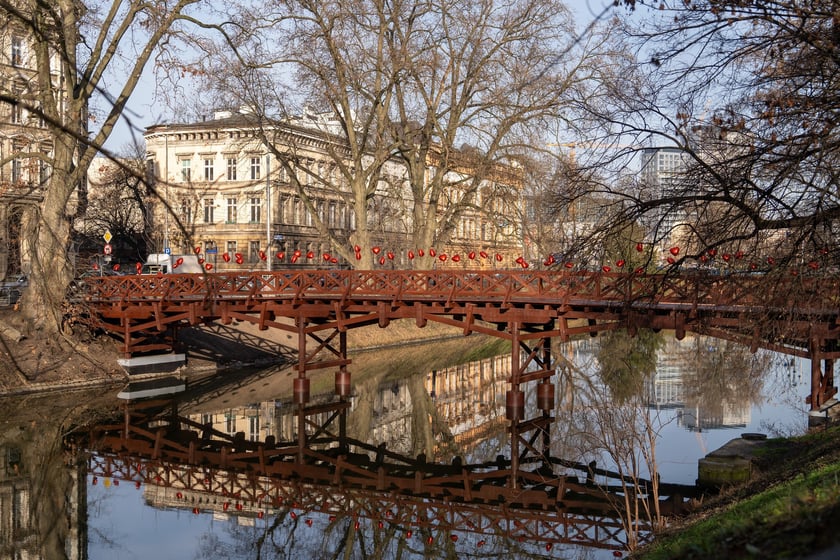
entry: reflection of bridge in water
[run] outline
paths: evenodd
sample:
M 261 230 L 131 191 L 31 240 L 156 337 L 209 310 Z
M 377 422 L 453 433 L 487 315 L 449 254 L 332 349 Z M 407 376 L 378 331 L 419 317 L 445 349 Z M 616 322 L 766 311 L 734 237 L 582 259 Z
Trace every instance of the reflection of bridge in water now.
M 476 464 L 427 462 L 423 456 L 412 458 L 345 437 L 347 401 L 327 405 L 303 407 L 297 411 L 310 432 L 308 437 L 290 441 L 247 441 L 242 432 L 232 436 L 178 414 L 176 404 L 157 402 L 126 406 L 123 420 L 95 426 L 87 433 L 73 436 L 73 445 L 88 452 L 89 474 L 161 488 L 156 499 L 161 504 L 204 512 L 225 512 L 261 518 L 266 515 L 302 516 L 318 512 L 331 517 L 349 516 L 375 530 L 386 528 L 406 539 L 417 533 L 433 539 L 440 535 L 455 541 L 459 533 L 503 536 L 548 545 L 563 543 L 615 549 L 625 549 L 626 492 L 631 494 L 629 507 L 644 512 L 659 510 L 664 516 L 681 513 L 695 488 L 659 483 L 657 505 L 650 481 L 625 479 L 616 473 L 551 457 L 533 437 L 515 468 L 510 460 L 499 456 L 494 462 Z M 643 539 L 649 534 L 649 521 L 643 518 L 638 526 Z M 521 438 L 517 423 L 512 424 L 511 440 Z M 326 412 L 330 416 L 324 423 L 311 420 Z
M 623 328 L 673 329 L 678 340 L 690 332 L 736 341 L 755 349 L 762 348 L 811 359 L 810 408 L 817 410 L 836 393 L 833 376 L 834 362 L 840 355 L 840 289 L 836 278 L 793 276 L 734 275 L 728 276 L 505 271 L 259 271 L 227 274 L 102 277 L 88 281 L 85 298 L 99 326 L 122 340 L 122 352 L 129 356 L 140 353 L 172 350 L 179 327 L 219 320 L 225 325 L 237 320 L 258 325 L 260 329 L 276 328 L 297 335 L 298 375 L 294 382 L 295 401 L 301 406 L 309 402 L 309 371 L 336 367 L 336 393 L 342 398 L 350 393 L 346 330 L 376 324 L 384 328 L 394 319 L 414 319 L 419 328 L 432 321 L 457 327 L 466 335 L 478 332 L 510 340 L 512 368 L 506 397 L 508 420 L 523 421 L 524 385 L 535 382 L 538 401 L 546 403 L 555 399 L 550 339 Z

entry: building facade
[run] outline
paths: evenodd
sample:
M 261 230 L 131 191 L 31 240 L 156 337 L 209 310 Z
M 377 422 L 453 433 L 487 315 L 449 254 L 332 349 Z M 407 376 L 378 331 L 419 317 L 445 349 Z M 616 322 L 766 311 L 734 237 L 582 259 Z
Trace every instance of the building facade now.
M 3 100 L 0 104 L 0 280 L 11 278 L 28 273 L 28 257 L 20 251 L 19 234 L 27 210 L 42 199 L 41 187 L 48 178 L 50 157 L 53 145 L 52 138 L 40 113 L 36 110 L 38 81 L 35 59 L 35 47 L 32 33 L 0 9 L 0 94 Z M 53 82 L 59 85 L 58 60 L 54 55 L 51 65 Z M 63 97 L 61 87 L 57 86 L 59 97 Z
M 159 252 L 186 253 L 198 248 L 202 258 L 216 270 L 300 267 L 324 267 L 324 257 L 330 256 L 329 266 L 350 267 L 353 263 L 342 261 L 330 241 L 318 233 L 315 215 L 325 224 L 333 236 L 349 245 L 357 224 L 350 188 L 342 184 L 335 155 L 338 139 L 328 146 L 329 121 L 296 119 L 286 122 L 274 137 L 285 139 L 282 150 L 294 150 L 297 178 L 312 206 L 303 200 L 288 172 L 261 142 L 252 114 L 217 111 L 212 120 L 186 124 L 151 125 L 145 133 L 147 152 L 147 176 L 154 185 L 153 215 L 156 226 L 152 245 Z M 519 201 L 487 196 L 460 217 L 448 243 L 436 249 L 440 253 L 461 254 L 460 259 L 435 262 L 441 266 L 480 266 L 478 259 L 467 259 L 469 252 L 499 253 L 511 261 L 522 252 Z M 369 214 L 375 222 L 369 225 L 375 245 L 382 247 L 388 267 L 409 268 L 410 236 L 413 225 L 406 170 L 396 161 L 387 161 L 383 169 L 380 185 L 369 202 Z M 495 173 L 496 177 L 516 177 L 514 173 Z M 487 187 L 481 196 L 499 191 Z M 485 264 L 492 267 L 493 258 L 487 258 Z

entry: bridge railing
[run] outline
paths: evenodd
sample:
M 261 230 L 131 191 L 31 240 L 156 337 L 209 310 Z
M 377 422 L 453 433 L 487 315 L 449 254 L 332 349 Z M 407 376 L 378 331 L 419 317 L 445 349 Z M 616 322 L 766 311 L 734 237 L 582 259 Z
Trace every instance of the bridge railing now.
M 244 271 L 228 273 L 114 276 L 86 279 L 83 292 L 85 300 L 93 303 L 118 302 L 266 299 L 295 300 L 307 299 L 332 300 L 362 299 L 375 300 L 525 303 L 553 305 L 596 303 L 600 304 L 675 305 L 730 307 L 737 310 L 752 307 L 787 309 L 792 306 L 814 310 L 835 311 L 840 307 L 840 284 L 837 279 L 794 277 L 783 279 L 754 275 L 647 274 L 574 271 L 475 271 L 421 270 L 388 271 L 368 270 L 287 270 L 283 271 Z

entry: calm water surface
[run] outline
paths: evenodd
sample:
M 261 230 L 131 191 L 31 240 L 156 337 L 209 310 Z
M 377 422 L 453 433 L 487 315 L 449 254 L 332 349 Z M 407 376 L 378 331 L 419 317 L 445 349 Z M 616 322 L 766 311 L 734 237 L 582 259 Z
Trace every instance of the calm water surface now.
M 83 474 L 86 487 L 78 494 L 87 507 L 64 512 L 71 524 L 64 548 L 70 557 L 97 559 L 288 558 L 354 558 L 376 558 L 499 557 L 614 558 L 614 551 L 540 545 L 497 536 L 464 532 L 454 537 L 432 535 L 433 542 L 377 528 L 370 519 L 331 519 L 324 513 L 300 511 L 296 517 L 236 515 L 219 507 L 197 513 L 166 498 L 156 486 Z M 698 459 L 744 432 L 761 432 L 771 436 L 803 433 L 807 424 L 808 362 L 766 354 L 750 355 L 742 349 L 715 341 L 688 338 L 679 343 L 665 336 L 664 345 L 656 351 L 656 376 L 644 384 L 645 415 L 652 419 L 658 433 L 656 448 L 657 469 L 665 482 L 694 484 Z M 447 462 L 457 455 L 469 462 L 490 461 L 499 454 L 510 454 L 510 438 L 504 427 L 506 379 L 510 366 L 507 354 L 459 364 L 465 352 L 463 343 L 417 346 L 400 355 L 358 356 L 353 363 L 354 391 L 347 432 L 413 458 L 419 449 Z M 226 433 L 244 432 L 247 439 L 293 440 L 296 425 L 283 383 L 287 370 L 236 377 L 232 384 L 215 386 L 181 404 L 181 413 Z M 552 454 L 578 462 L 597 458 L 599 467 L 613 468 L 609 455 L 575 447 L 582 440 L 576 422 L 592 408 L 578 388 L 596 392 L 604 383 L 592 381 L 608 357 L 595 339 L 560 346 L 556 351 L 563 361 L 551 444 Z M 6 489 L 4 507 L 25 508 L 27 504 L 14 500 L 15 476 L 8 470 L 42 461 L 37 450 L 55 446 L 66 426 L 36 430 L 37 436 L 27 438 L 36 451 L 23 449 L 19 467 L 12 465 L 9 452 L 35 423 L 63 418 L 81 405 L 52 399 L 27 409 L 27 424 L 6 420 Z M 24 501 L 34 501 L 39 490 L 32 486 Z M 54 464 L 43 473 L 60 472 Z M 18 429 L 18 440 L 8 434 Z M 112 394 L 101 396 L 106 404 Z M 26 489 L 23 479 L 16 486 Z

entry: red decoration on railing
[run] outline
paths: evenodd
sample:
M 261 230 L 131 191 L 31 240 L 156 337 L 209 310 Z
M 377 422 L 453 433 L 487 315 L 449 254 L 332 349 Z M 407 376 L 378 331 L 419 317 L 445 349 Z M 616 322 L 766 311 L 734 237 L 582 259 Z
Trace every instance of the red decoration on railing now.
M 298 258 L 300 258 L 302 255 L 301 251 L 296 249 L 293 253 L 293 257 Z
M 296 253 L 298 253 L 296 250 L 295 254 L 293 254 L 290 260 L 292 264 L 295 264 L 299 258 L 299 254 Z
M 740 250 L 735 253 L 735 257 L 736 259 L 740 259 L 743 258 L 744 254 L 744 252 Z
M 338 263 L 338 259 L 335 257 L 331 257 L 330 262 L 332 264 L 336 264 Z
M 624 259 L 618 259 L 620 260 L 616 261 L 616 265 L 620 268 L 621 268 L 626 264 Z
M 443 262 L 447 260 L 447 257 L 446 253 L 443 253 L 438 256 L 439 260 Z
M 97 263 L 93 263 L 92 265 L 92 269 L 96 271 L 97 270 L 99 270 L 99 265 Z
M 325 252 L 325 253 L 322 254 L 322 257 L 324 261 L 330 261 L 331 257 L 331 255 L 330 254 Z
M 468 253 L 468 257 L 470 260 L 474 260 L 476 256 L 476 255 L 475 251 L 471 251 Z
M 497 253 L 495 255 L 495 259 L 497 262 L 501 262 L 503 260 L 503 256 L 501 254 Z
M 258 255 L 259 253 L 259 258 L 264 261 L 267 259 L 267 256 L 264 250 L 259 250 Z
M 113 268 L 114 271 L 119 271 L 120 269 L 120 265 L 119 263 L 115 263 L 112 268 Z
M 815 270 L 819 269 L 820 266 L 818 262 L 814 261 L 810 261 L 808 264 L 808 265 L 811 269 Z
M 638 275 L 642 274 L 645 272 L 644 267 L 640 267 L 637 267 L 634 272 Z
M 702 263 L 706 263 L 708 261 L 708 257 L 704 254 L 705 255 L 701 255 L 699 259 Z
M 482 250 L 482 251 L 479 252 L 479 256 L 484 259 L 488 258 L 488 254 L 487 252 Z
M 767 263 L 771 266 L 775 265 L 776 263 L 775 259 L 772 257 L 768 257 L 767 259 Z
M 393 260 L 395 256 L 393 252 L 392 251 L 388 251 L 386 255 L 389 260 Z
M 211 271 L 213 268 L 213 264 L 211 263 L 207 263 L 205 264 L 205 268 L 207 271 Z
M 756 270 L 757 268 L 757 264 L 753 262 L 751 262 L 749 266 L 750 269 L 752 270 Z
M 727 253 L 726 253 L 722 255 L 722 257 L 725 262 L 729 262 L 731 258 L 731 255 Z
M 670 248 L 669 251 L 672 254 L 670 255 L 676 256 L 679 254 L 680 250 L 680 248 L 675 246 Z
M 230 262 L 231 258 L 229 254 L 230 253 L 224 252 L 226 253 L 223 253 L 222 257 L 225 262 Z
M 714 249 L 709 249 L 707 252 L 710 257 L 714 258 L 717 254 L 717 250 L 713 248 Z
M 672 265 L 675 264 L 675 259 L 672 257 L 668 257 L 666 260 L 668 264 Z
M 285 252 L 279 251 L 281 252 L 277 252 L 276 255 L 275 255 L 278 260 L 284 260 L 285 258 Z
M 457 255 L 453 255 L 452 260 L 454 262 L 460 262 L 461 258 L 459 254 L 455 254 Z
M 183 264 L 183 258 L 181 257 L 179 257 L 176 261 L 173 266 L 173 268 L 177 268 Z
M 571 269 L 574 267 L 574 263 L 570 262 L 565 262 L 567 263 L 564 263 L 565 268 L 570 269 Z
M 205 260 L 205 259 L 200 257 L 197 259 L 199 264 L 202 265 L 204 264 Z M 178 265 L 176 264 L 175 266 L 177 267 Z
M 141 273 L 142 269 L 142 263 L 138 262 L 135 264 L 136 273 L 139 274 Z
M 638 252 L 642 252 L 644 248 L 643 244 L 640 242 L 636 244 L 636 249 Z
M 355 253 L 356 260 L 361 260 L 362 257 L 360 253 L 356 252 L 358 253 Z
M 417 254 L 419 257 L 423 257 L 424 255 L 424 250 L 422 249 L 418 249 Z
M 522 256 L 520 256 L 515 259 L 515 261 L 516 263 L 521 265 L 524 261 L 524 257 Z
M 355 245 L 354 246 L 354 250 L 356 253 L 360 253 L 361 251 L 361 247 L 357 244 Z
M 371 250 L 375 255 L 379 255 L 381 251 L 381 248 L 378 246 L 374 246 Z
M 201 253 L 201 248 L 199 246 L 195 246 L 194 248 L 194 252 L 196 255 Z
M 429 253 L 430 257 L 434 257 L 436 256 L 436 252 L 434 248 L 430 248 L 429 251 Z
M 315 256 L 314 251 L 311 251 L 311 250 L 307 252 L 306 257 L 308 259 L 313 259 Z
M 606 265 L 602 266 L 602 271 L 606 273 L 608 273 L 611 271 L 611 267 L 609 265 Z
M 408 258 L 411 260 L 413 260 L 415 257 L 415 255 L 413 251 L 409 250 L 407 254 Z

